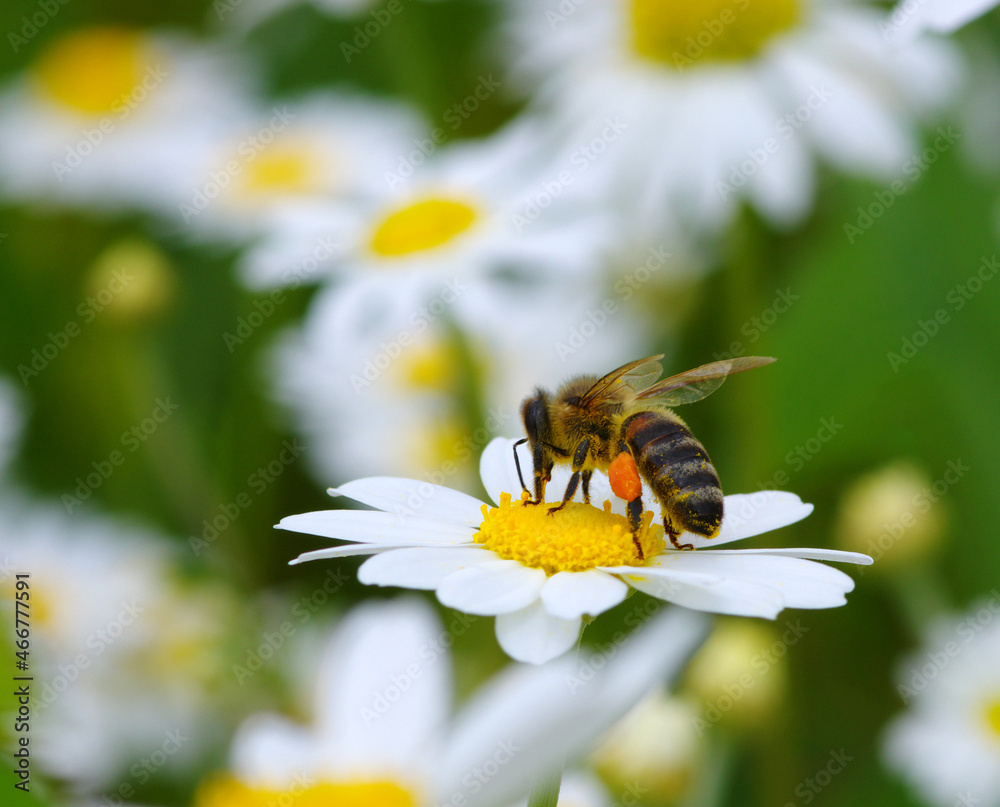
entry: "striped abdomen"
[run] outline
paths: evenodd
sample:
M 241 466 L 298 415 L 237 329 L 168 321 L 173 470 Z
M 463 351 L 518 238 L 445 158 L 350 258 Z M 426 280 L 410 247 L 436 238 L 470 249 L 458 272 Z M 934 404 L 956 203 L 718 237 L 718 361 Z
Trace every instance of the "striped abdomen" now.
M 622 433 L 634 456 L 639 472 L 659 498 L 663 513 L 678 533 L 685 530 L 713 538 L 717 533 L 723 517 L 723 498 L 720 481 L 705 449 L 680 419 L 659 411 L 644 411 L 631 416 L 623 422 Z

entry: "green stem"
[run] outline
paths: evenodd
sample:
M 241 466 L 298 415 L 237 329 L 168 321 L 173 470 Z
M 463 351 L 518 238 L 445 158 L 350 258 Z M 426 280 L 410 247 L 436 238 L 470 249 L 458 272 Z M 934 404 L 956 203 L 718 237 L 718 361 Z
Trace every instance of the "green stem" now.
M 552 777 L 538 783 L 533 787 L 529 796 L 528 807 L 557 807 L 561 782 L 561 771 Z

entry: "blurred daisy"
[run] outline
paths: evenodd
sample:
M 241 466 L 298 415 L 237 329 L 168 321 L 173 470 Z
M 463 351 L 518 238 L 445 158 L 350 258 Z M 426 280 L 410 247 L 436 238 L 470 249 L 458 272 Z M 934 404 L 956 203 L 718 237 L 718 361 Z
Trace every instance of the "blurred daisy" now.
M 917 120 L 946 103 L 960 76 L 957 55 L 946 42 L 920 40 L 890 50 L 877 26 L 886 16 L 874 6 L 849 0 L 705 0 L 693 4 L 662 0 L 596 0 L 580 4 L 513 0 L 510 29 L 520 58 L 515 67 L 524 85 L 539 86 L 538 103 L 553 115 L 573 153 L 611 164 L 612 191 L 638 208 L 667 209 L 696 225 L 725 225 L 744 199 L 777 225 L 799 221 L 811 208 L 818 159 L 846 171 L 883 179 L 895 176 L 914 147 Z
M 176 201 L 189 152 L 211 126 L 245 114 L 248 68 L 216 49 L 211 51 L 185 35 L 110 26 L 76 28 L 51 40 L 32 65 L 0 91 L 0 186 L 7 197 L 81 205 L 97 210 L 130 206 L 161 208 Z
M 571 662 L 546 668 L 509 669 L 474 694 L 458 717 L 451 717 L 452 687 L 448 635 L 427 605 L 414 599 L 359 606 L 346 617 L 331 639 L 318 676 L 316 700 L 308 727 L 274 714 L 260 714 L 248 720 L 237 733 L 232 746 L 230 771 L 206 782 L 198 791 L 194 807 L 259 807 L 292 796 L 299 805 L 418 807 L 440 804 L 505 807 L 526 794 L 534 780 L 561 767 L 561 757 L 576 758 L 628 705 L 634 704 L 658 678 L 673 676 L 705 628 L 677 613 L 648 625 L 619 656 L 607 662 L 583 688 L 571 693 L 566 681 L 579 668 Z
M 490 439 L 516 423 L 519 401 L 538 378 L 558 379 L 597 364 L 613 365 L 643 342 L 643 317 L 620 306 L 612 315 L 603 310 L 601 296 L 585 288 L 552 290 L 544 286 L 519 285 L 507 291 L 447 280 L 427 302 L 413 310 L 409 301 L 375 292 L 357 296 L 348 320 L 341 319 L 342 305 L 338 288 L 324 289 L 315 297 L 302 326 L 286 333 L 277 345 L 270 362 L 275 398 L 288 408 L 294 429 L 310 444 L 309 458 L 317 478 L 328 484 L 332 480 L 383 473 L 427 479 L 461 489 L 478 483 L 477 458 Z M 471 416 L 466 405 L 472 389 L 476 399 L 496 402 L 485 411 Z M 513 329 L 507 319 L 509 310 L 518 310 L 518 327 Z
M 996 7 L 998 0 L 900 0 L 891 14 L 886 27 L 886 33 L 894 35 L 901 33 L 907 36 L 914 36 L 926 31 L 932 31 L 938 33 L 952 33 Z
M 288 268 L 303 261 L 324 237 L 336 247 L 319 261 L 317 279 L 326 274 L 338 282 L 341 295 L 338 317 L 348 321 L 360 300 L 373 294 L 405 300 L 413 313 L 441 290 L 442 284 L 480 279 L 500 281 L 512 274 L 584 283 L 600 269 L 601 253 L 610 235 L 609 224 L 600 213 L 584 211 L 571 204 L 556 204 L 530 226 L 520 228 L 514 217 L 514 204 L 533 181 L 534 124 L 518 124 L 490 138 L 439 148 L 433 140 L 425 139 L 430 156 L 416 147 L 398 155 L 395 167 L 379 176 L 382 187 L 377 197 L 353 205 L 346 213 L 342 205 L 328 202 L 289 205 L 274 215 L 274 234 L 245 255 L 240 268 L 253 285 L 261 287 L 288 285 Z
M 607 500 L 603 509 L 574 501 L 553 519 L 544 507 L 528 507 L 510 496 L 521 488 L 512 459 L 513 440 L 497 438 L 484 450 L 480 466 L 483 485 L 497 506 L 493 508 L 465 494 L 425 482 L 394 478 L 360 479 L 330 491 L 374 507 L 376 511 L 322 511 L 283 518 L 278 528 L 343 540 L 350 543 L 305 553 L 292 562 L 370 554 L 357 573 L 362 583 L 434 590 L 441 603 L 473 615 L 496 616 L 496 636 L 502 648 L 514 659 L 539 665 L 566 652 L 578 641 L 584 616 L 595 616 L 621 603 L 632 588 L 691 609 L 773 619 L 784 607 L 825 608 L 841 605 L 854 584 L 849 576 L 813 560 L 871 563 L 867 555 L 819 549 L 705 549 L 761 534 L 801 520 L 813 511 L 793 494 L 775 491 L 727 496 L 720 534 L 712 541 L 687 533 L 681 538 L 703 552 L 666 549 L 661 526 L 650 526 L 654 514 L 647 511 L 639 537 L 647 561 L 639 562 L 622 502 L 616 501 L 620 512 L 612 512 L 612 494 L 606 477 L 594 475 L 590 492 L 595 501 Z M 569 476 L 567 468 L 547 485 L 548 501 L 559 502 Z
M 83 788 L 105 785 L 145 753 L 151 753 L 170 739 L 172 764 L 181 766 L 193 764 L 218 730 L 221 698 L 208 696 L 228 671 L 222 653 L 222 635 L 235 620 L 234 602 L 227 592 L 178 584 L 173 563 L 163 538 L 110 519 L 76 513 L 69 515 L 53 506 L 16 504 L 8 498 L 0 502 L 0 561 L 0 589 L 4 611 L 13 600 L 14 574 L 29 573 L 32 640 L 29 661 L 33 677 L 32 755 L 47 773 Z
M 931 627 L 923 647 L 899 666 L 897 689 L 909 707 L 889 725 L 883 741 L 883 755 L 888 765 L 909 780 L 923 800 L 930 804 L 952 807 L 961 794 L 969 794 L 971 804 L 1000 805 L 1000 597 L 995 590 L 991 599 L 982 602 L 962 617 L 943 617 Z
M 416 114 L 397 104 L 340 93 L 316 93 L 301 99 L 277 103 L 270 109 L 257 112 L 206 139 L 201 150 L 191 154 L 186 180 L 188 190 L 172 212 L 179 215 L 184 226 L 201 236 L 246 238 L 266 233 L 273 226 L 298 225 L 277 213 L 284 205 L 325 200 L 331 204 L 328 223 L 308 222 L 313 226 L 336 228 L 335 220 L 348 214 L 336 212 L 336 202 L 374 196 L 384 188 L 384 173 L 393 169 L 401 154 L 413 146 L 421 129 Z

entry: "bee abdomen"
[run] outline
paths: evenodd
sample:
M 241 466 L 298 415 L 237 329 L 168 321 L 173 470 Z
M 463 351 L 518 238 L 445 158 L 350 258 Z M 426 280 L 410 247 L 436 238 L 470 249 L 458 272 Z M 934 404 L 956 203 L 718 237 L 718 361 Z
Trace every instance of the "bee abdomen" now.
M 623 423 L 623 434 L 635 457 L 640 472 L 656 493 L 663 507 L 676 526 L 705 535 L 714 535 L 721 521 L 723 500 L 720 481 L 706 450 L 679 419 L 659 412 L 650 411 L 634 414 Z

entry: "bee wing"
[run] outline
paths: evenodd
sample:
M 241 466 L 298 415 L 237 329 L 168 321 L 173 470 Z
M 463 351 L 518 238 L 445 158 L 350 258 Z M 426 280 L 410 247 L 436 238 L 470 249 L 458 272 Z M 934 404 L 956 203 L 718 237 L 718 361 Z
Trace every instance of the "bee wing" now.
M 744 357 L 707 364 L 668 378 L 646 389 L 637 396 L 637 400 L 652 400 L 668 406 L 675 406 L 693 402 L 703 399 L 719 388 L 728 376 L 774 362 L 775 358 L 765 357 Z
M 626 394 L 626 390 L 633 396 L 654 384 L 662 373 L 662 367 L 658 360 L 663 358 L 663 354 L 658 354 L 623 365 L 595 382 L 581 398 L 580 404 L 585 407 L 590 406 L 599 401 L 610 400 L 618 400 Z

